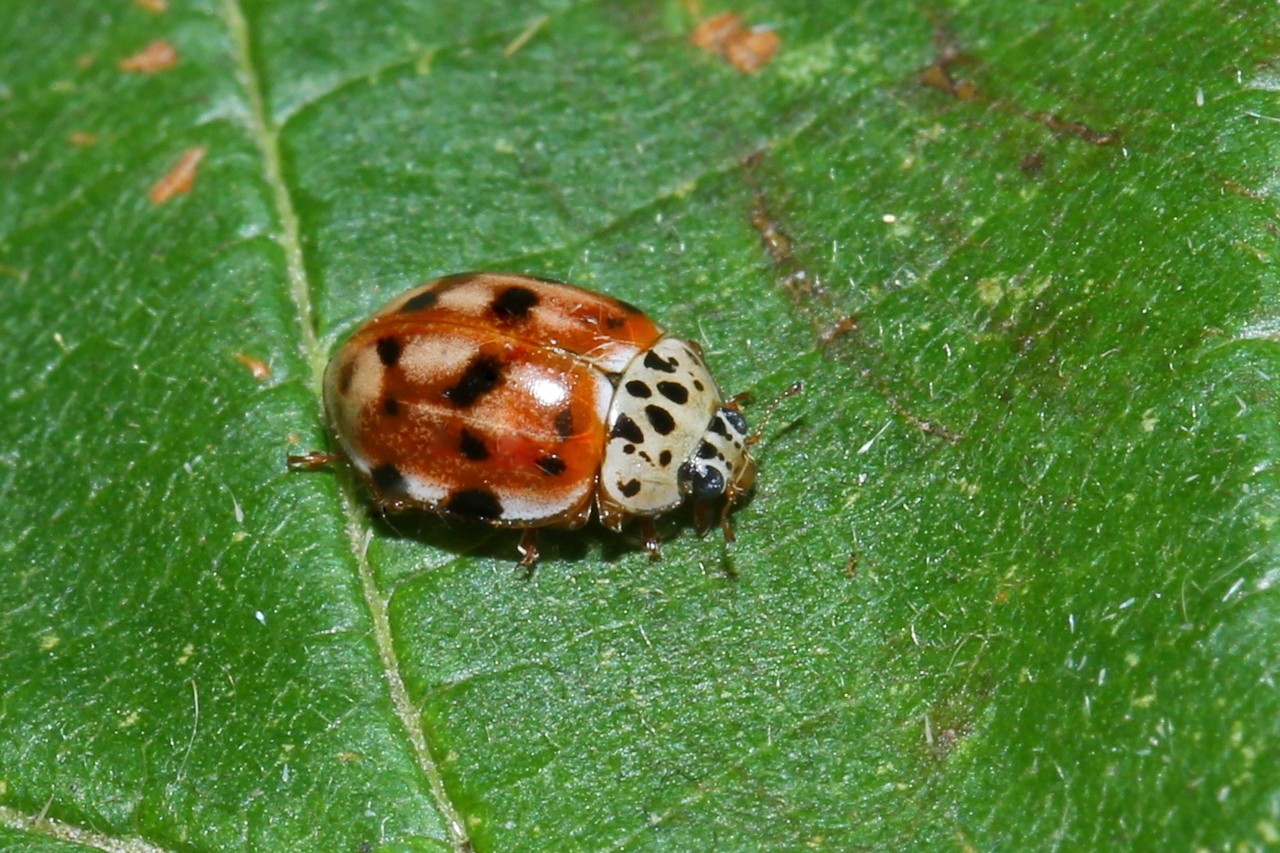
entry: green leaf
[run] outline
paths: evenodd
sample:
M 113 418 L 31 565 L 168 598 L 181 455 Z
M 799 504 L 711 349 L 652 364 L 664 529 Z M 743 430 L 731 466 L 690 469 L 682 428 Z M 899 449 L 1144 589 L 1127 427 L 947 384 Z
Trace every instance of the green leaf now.
M 0 391 L 0 846 L 20 849 L 223 850 L 1071 848 L 1255 848 L 1280 842 L 1276 459 L 1279 452 L 1275 166 L 1280 136 L 1275 12 L 1248 3 L 1008 4 L 758 3 L 733 10 L 780 35 L 778 55 L 750 76 L 688 41 L 699 18 L 683 3 L 173 3 L 170 8 L 15 0 L 0 31 Z M 675 333 L 700 340 L 726 390 L 766 399 L 801 378 L 807 391 L 779 408 L 760 445 L 761 486 L 736 514 L 737 544 L 695 538 L 687 512 L 663 520 L 664 560 L 645 560 L 634 532 L 549 532 L 533 579 L 515 571 L 515 534 L 404 516 L 375 521 L 347 476 L 286 471 L 286 453 L 325 446 L 318 381 L 329 352 L 370 311 L 409 285 L 462 269 L 507 269 L 572 280 L 643 306 Z M 148 193 L 185 153 L 203 150 L 191 188 L 157 204 Z M 162 38 L 177 50 L 178 64 L 146 74 L 119 65 Z

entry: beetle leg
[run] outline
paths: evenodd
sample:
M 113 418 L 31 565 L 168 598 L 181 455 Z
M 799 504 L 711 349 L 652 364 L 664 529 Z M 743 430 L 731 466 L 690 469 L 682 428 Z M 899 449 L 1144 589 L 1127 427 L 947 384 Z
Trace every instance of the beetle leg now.
M 661 557 L 661 541 L 658 534 L 653 517 L 645 517 L 640 520 L 641 528 L 641 535 L 643 543 L 649 554 L 651 561 L 658 561 Z
M 539 555 L 538 542 L 538 528 L 525 528 L 522 533 L 518 548 L 522 558 L 518 565 L 532 574 L 534 568 Z
M 731 525 L 729 515 L 733 507 L 733 503 L 727 500 L 721 513 L 720 522 L 725 541 L 731 543 L 736 542 L 736 536 Z
M 316 451 L 312 450 L 297 455 L 291 454 L 286 457 L 288 467 L 295 470 L 317 470 L 328 467 L 339 461 L 340 457 L 336 454 L 323 451 Z
M 695 501 L 693 506 L 694 514 L 695 530 L 699 536 L 704 536 L 712 526 L 711 507 L 707 501 Z

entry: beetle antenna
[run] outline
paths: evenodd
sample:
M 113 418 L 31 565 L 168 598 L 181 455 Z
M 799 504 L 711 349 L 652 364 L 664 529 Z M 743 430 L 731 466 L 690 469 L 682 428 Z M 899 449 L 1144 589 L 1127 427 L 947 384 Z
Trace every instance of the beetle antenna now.
M 752 446 L 759 442 L 765 432 L 774 413 L 783 401 L 800 393 L 803 389 L 802 381 L 796 381 L 770 401 L 756 429 L 746 440 L 747 447 Z

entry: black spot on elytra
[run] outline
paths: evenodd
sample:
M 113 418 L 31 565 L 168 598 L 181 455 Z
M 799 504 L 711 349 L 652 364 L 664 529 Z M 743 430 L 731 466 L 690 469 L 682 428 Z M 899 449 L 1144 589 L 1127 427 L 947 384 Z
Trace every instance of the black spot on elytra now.
M 648 351 L 645 356 L 643 362 L 644 366 L 652 370 L 665 373 L 674 373 L 678 363 L 675 358 L 667 359 L 662 358 L 652 351 Z
M 689 396 L 688 391 L 681 383 L 670 381 L 662 381 L 657 384 L 658 391 L 670 401 L 679 405 L 683 405 L 687 403 Z
M 515 285 L 504 289 L 496 296 L 491 305 L 491 309 L 496 316 L 503 320 L 517 320 L 526 318 L 531 308 L 538 303 L 539 297 L 534 291 L 526 287 Z
M 552 454 L 548 454 L 539 458 L 536 462 L 537 467 L 548 475 L 555 476 L 563 473 L 566 468 L 566 463 L 560 458 Z
M 348 394 L 352 383 L 355 367 L 355 360 L 345 362 L 339 373 L 338 386 L 339 393 L 344 396 Z
M 392 417 L 399 415 L 400 411 L 400 405 L 398 401 L 391 397 L 386 397 L 383 402 L 383 409 L 385 414 Z
M 376 344 L 376 349 L 382 364 L 388 367 L 392 367 L 397 363 L 401 353 L 401 345 L 394 337 L 386 337 L 378 340 Z
M 406 489 L 406 483 L 404 477 L 395 465 L 388 463 L 373 468 L 370 473 L 371 480 L 376 490 L 381 494 L 390 493 L 403 493 Z
M 617 329 L 624 325 L 627 321 L 623 318 L 615 315 L 610 315 L 605 318 L 605 324 L 607 329 Z
M 433 290 L 426 290 L 409 299 L 398 309 L 398 313 L 410 313 L 420 311 L 426 309 L 435 305 L 439 297 L 437 293 Z
M 720 415 L 716 415 L 713 419 L 709 427 L 709 431 L 718 435 L 729 438 L 725 424 Z
M 558 435 L 562 440 L 566 440 L 570 438 L 574 435 L 574 427 L 572 409 L 566 408 L 557 413 L 554 419 L 554 426 Z
M 666 467 L 672 462 L 672 452 L 669 450 L 663 450 L 659 457 L 659 463 L 661 467 Z
M 640 380 L 630 380 L 625 385 L 625 389 L 633 396 L 640 398 L 648 398 L 652 396 L 652 392 L 648 385 Z
M 641 489 L 641 482 L 637 479 L 632 479 L 625 483 L 619 482 L 617 486 L 621 494 L 628 498 L 633 497 L 638 494 Z
M 463 517 L 483 520 L 499 518 L 503 511 L 501 503 L 496 494 L 486 489 L 470 489 L 452 493 L 443 505 L 445 511 Z
M 459 408 L 468 408 L 475 404 L 479 398 L 493 389 L 502 381 L 503 365 L 497 358 L 489 355 L 477 355 L 467 366 L 457 383 L 445 391 L 443 396 Z
M 705 385 L 699 380 L 694 378 L 693 383 L 695 389 L 699 392 L 705 391 Z
M 619 416 L 612 429 L 610 435 L 611 438 L 624 438 L 632 442 L 639 444 L 644 442 L 644 434 L 640 427 L 629 416 L 624 413 Z
M 467 458 L 474 461 L 480 461 L 488 458 L 490 454 L 482 439 L 476 436 L 465 429 L 462 429 L 459 448 L 462 454 Z
M 675 429 L 675 421 L 671 414 L 664 408 L 660 406 L 651 404 L 645 407 L 646 416 L 651 426 L 661 435 L 668 435 Z
M 626 444 L 623 448 L 623 453 L 629 455 L 635 453 L 637 449 L 636 445 L 632 444 Z

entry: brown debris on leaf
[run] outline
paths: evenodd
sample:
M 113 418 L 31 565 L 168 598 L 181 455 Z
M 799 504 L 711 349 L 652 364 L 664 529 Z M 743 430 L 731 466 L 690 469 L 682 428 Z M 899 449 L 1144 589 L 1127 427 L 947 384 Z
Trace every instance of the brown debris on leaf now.
M 71 132 L 67 140 L 73 145 L 79 147 L 90 147 L 97 144 L 98 140 L 97 135 L 87 132 L 81 131 Z
M 954 71 L 958 66 L 973 61 L 961 49 L 955 37 L 942 24 L 936 24 L 934 38 L 937 54 L 932 63 L 919 72 L 918 79 L 921 85 L 944 93 L 962 102 L 973 101 L 986 104 L 995 109 L 1040 123 L 1054 133 L 1070 133 L 1094 145 L 1110 145 L 1120 142 L 1119 130 L 1099 131 L 1085 123 L 1066 119 L 1052 113 L 1025 109 L 1009 100 L 990 96 L 982 92 L 974 81 L 957 76 Z
M 119 61 L 118 66 L 122 71 L 134 73 L 151 74 L 167 70 L 175 66 L 179 60 L 179 55 L 175 47 L 168 40 L 160 39 L 149 44 L 140 51 Z
M 185 151 L 176 164 L 150 188 L 148 195 L 152 203 L 159 207 L 177 195 L 187 193 L 193 188 L 199 165 L 208 151 L 204 146 L 197 146 Z
M 779 274 L 780 282 L 797 305 L 802 307 L 813 322 L 822 346 L 827 347 L 857 329 L 858 316 L 840 311 L 824 281 L 810 274 L 798 257 L 792 239 L 770 210 L 770 203 L 758 176 L 764 162 L 765 152 L 759 151 L 743 160 L 743 179 L 752 193 L 751 223 Z
M 135 5 L 148 12 L 155 15 L 163 14 L 168 8 L 168 0 L 134 0 Z
M 741 72 L 750 74 L 758 71 L 770 62 L 780 46 L 780 38 L 773 30 L 762 27 L 747 27 L 739 14 L 727 12 L 705 19 L 696 27 L 690 38 L 693 44 L 706 52 L 720 56 Z

